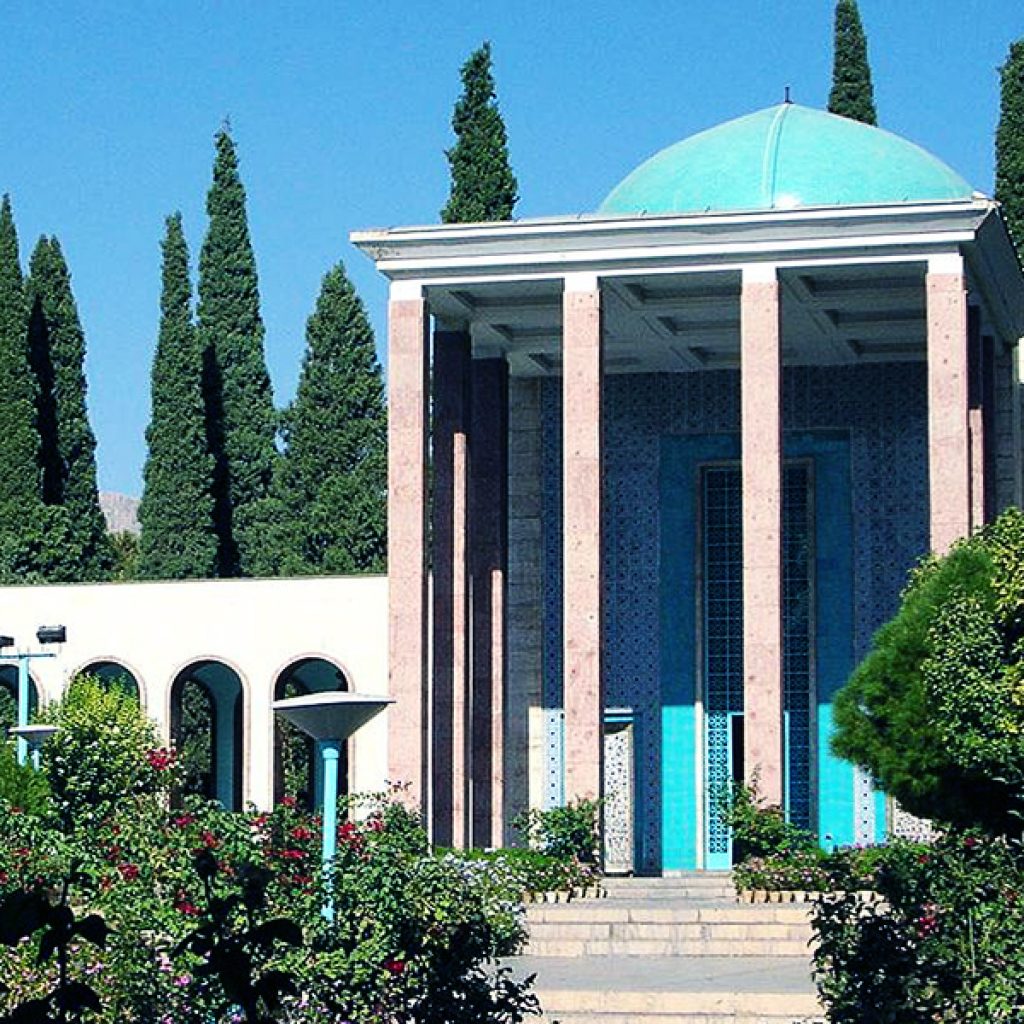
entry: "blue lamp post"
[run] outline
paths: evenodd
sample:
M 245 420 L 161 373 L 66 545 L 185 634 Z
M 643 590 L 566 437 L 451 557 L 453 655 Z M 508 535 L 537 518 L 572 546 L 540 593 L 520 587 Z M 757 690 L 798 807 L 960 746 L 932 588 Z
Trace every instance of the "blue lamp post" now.
M 0 660 L 18 662 L 18 730 L 24 730 L 28 725 L 30 697 L 29 662 L 33 659 L 56 657 L 56 653 L 45 651 L 37 652 L 21 651 L 6 655 L 3 650 L 14 645 L 14 639 L 9 636 L 0 636 Z M 36 634 L 38 642 L 43 645 L 64 643 L 66 639 L 66 627 L 60 626 L 40 626 Z M 24 734 L 18 733 L 17 738 L 17 758 L 19 764 L 24 765 L 28 759 L 29 744 Z
M 393 702 L 395 698 L 338 691 L 312 694 L 275 701 L 272 706 L 275 712 L 315 740 L 323 768 L 323 819 L 322 864 L 326 875 L 336 854 L 337 834 L 337 806 L 339 782 L 338 773 L 341 745 L 359 729 Z M 323 915 L 329 922 L 334 920 L 334 906 L 329 896 L 323 910 Z
M 34 725 L 18 726 L 9 730 L 10 734 L 15 736 L 19 742 L 26 742 L 32 754 L 34 768 L 39 771 L 41 760 L 41 749 L 46 740 L 58 731 L 58 726 L 47 724 L 38 724 Z

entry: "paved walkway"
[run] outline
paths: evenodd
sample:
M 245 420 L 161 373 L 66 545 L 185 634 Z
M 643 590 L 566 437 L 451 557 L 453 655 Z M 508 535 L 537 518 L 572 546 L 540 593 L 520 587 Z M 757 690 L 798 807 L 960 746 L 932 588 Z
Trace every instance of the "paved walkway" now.
M 813 994 L 815 990 L 807 961 L 792 957 L 722 957 L 708 956 L 674 957 L 637 956 L 543 957 L 520 956 L 502 961 L 519 975 L 537 974 L 536 986 L 538 990 L 638 991 L 651 992 L 720 992 Z

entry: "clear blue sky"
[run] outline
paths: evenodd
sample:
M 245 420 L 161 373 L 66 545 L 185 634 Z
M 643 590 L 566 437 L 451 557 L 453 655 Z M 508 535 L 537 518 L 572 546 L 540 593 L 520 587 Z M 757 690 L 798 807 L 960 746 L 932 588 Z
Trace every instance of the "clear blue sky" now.
M 149 405 L 149 374 L 157 327 L 160 238 L 166 213 L 181 209 L 194 260 L 201 244 L 215 130 L 227 116 L 238 144 L 261 283 L 269 365 L 279 406 L 293 395 L 303 347 L 303 331 L 324 271 L 343 258 L 383 339 L 385 290 L 369 263 L 347 244 L 350 229 L 435 221 L 446 196 L 450 112 L 459 90 L 458 68 L 483 38 L 493 42 L 499 95 L 522 197 L 519 216 L 590 212 L 621 177 L 652 152 L 697 130 L 781 100 L 786 83 L 797 102 L 824 107 L 829 86 L 833 0 L 686 0 L 670 3 L 647 0 L 518 0 L 470 5 L 466 0 L 371 0 L 363 3 L 266 0 L 146 0 L 57 2 L 5 3 L 0 18 L 0 191 L 11 192 L 25 261 L 39 233 L 57 233 L 68 257 L 88 343 L 89 406 L 98 441 L 101 487 L 139 494 Z M 882 125 L 936 152 L 984 192 L 992 187 L 992 136 L 998 112 L 997 70 L 1011 40 L 1024 35 L 1024 6 L 1017 0 L 861 0 Z

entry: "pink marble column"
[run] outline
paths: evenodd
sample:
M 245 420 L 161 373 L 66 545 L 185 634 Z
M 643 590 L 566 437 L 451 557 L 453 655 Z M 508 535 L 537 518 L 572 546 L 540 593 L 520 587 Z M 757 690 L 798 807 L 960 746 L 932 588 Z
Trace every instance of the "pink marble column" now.
M 991 443 L 989 424 L 991 417 L 991 357 L 989 340 L 981 337 L 981 316 L 978 306 L 969 306 L 967 324 L 968 364 L 968 427 L 970 458 L 970 527 L 972 532 L 980 528 L 987 522 L 990 512 L 991 479 L 988 471 Z
M 427 795 L 427 608 L 426 539 L 427 489 L 426 462 L 427 418 L 427 307 L 420 287 L 401 283 L 393 285 L 389 304 L 388 543 L 389 606 L 389 687 L 397 702 L 389 709 L 388 768 L 390 781 L 409 785 L 409 799 L 422 807 Z
M 602 733 L 603 691 L 601 673 L 602 624 L 602 430 L 601 387 L 602 383 L 601 304 L 598 282 L 595 276 L 581 274 L 566 277 L 563 304 L 563 426 L 564 648 L 563 679 L 565 722 L 565 791 L 567 799 L 600 797 L 602 790 Z
M 468 642 L 467 504 L 468 490 L 467 441 L 469 402 L 470 339 L 468 333 L 436 330 L 433 343 L 432 508 L 432 604 L 431 763 L 432 767 L 431 834 L 435 844 L 460 848 L 466 845 L 467 789 L 467 736 Z
M 967 300 L 961 259 L 957 257 L 941 257 L 931 262 L 926 279 L 927 321 L 929 459 L 930 535 L 932 550 L 939 554 L 945 553 L 955 541 L 969 533 L 971 522 L 970 467 L 970 444 L 968 427 Z
M 744 270 L 741 300 L 741 407 L 743 539 L 744 689 L 744 771 L 748 780 L 758 775 L 761 793 L 769 803 L 781 805 L 783 798 L 783 678 L 782 633 L 781 478 L 782 442 L 780 399 L 781 381 L 781 326 L 779 288 L 775 268 L 758 266 Z
M 472 845 L 482 847 L 501 845 L 503 836 L 504 796 L 505 625 L 508 495 L 508 367 L 504 358 L 473 359 L 470 405 L 470 506 L 469 525 L 471 596 L 471 718 L 472 736 L 470 762 L 472 802 Z

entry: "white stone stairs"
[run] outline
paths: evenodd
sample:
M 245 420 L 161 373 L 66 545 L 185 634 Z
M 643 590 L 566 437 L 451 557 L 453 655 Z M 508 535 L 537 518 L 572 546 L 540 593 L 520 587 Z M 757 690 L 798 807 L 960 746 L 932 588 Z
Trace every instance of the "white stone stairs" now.
M 526 914 L 530 939 L 524 957 L 518 958 L 517 971 L 537 974 L 536 988 L 547 1022 L 565 1024 L 786 1024 L 822 1019 L 810 972 L 810 928 L 807 904 L 739 904 L 727 873 L 692 873 L 668 878 L 606 879 L 606 896 L 531 904 Z

